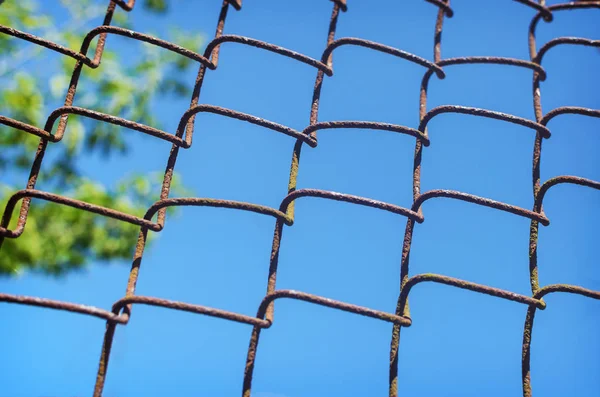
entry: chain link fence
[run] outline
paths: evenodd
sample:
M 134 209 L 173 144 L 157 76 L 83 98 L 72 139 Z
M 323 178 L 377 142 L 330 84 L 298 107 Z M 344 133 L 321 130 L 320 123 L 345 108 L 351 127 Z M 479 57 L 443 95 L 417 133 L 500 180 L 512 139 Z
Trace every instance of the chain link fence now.
M 43 128 L 0 115 L 0 124 L 41 137 L 25 189 L 13 193 L 4 211 L 0 225 L 0 248 L 4 239 L 18 239 L 24 232 L 32 199 L 44 200 L 137 225 L 140 229 L 125 296 L 114 303 L 110 310 L 32 296 L 24 296 L 0 293 L 0 301 L 67 311 L 96 317 L 106 321 L 106 328 L 93 396 L 101 396 L 108 371 L 113 337 L 118 327 L 129 323 L 134 305 L 149 305 L 185 311 L 251 325 L 253 329 L 248 349 L 242 395 L 250 397 L 256 353 L 259 349 L 259 335 L 275 322 L 274 303 L 277 299 L 295 299 L 392 323 L 390 355 L 389 396 L 398 396 L 398 364 L 401 329 L 412 324 L 408 303 L 409 292 L 418 284 L 426 282 L 439 283 L 524 304 L 528 307 L 523 329 L 522 370 L 523 396 L 531 396 L 530 350 L 535 313 L 547 307 L 542 297 L 552 293 L 578 294 L 593 299 L 600 299 L 600 292 L 569 284 L 539 285 L 537 255 L 539 225 L 548 226 L 550 222 L 543 210 L 543 200 L 550 188 L 562 184 L 574 184 L 600 190 L 600 182 L 570 175 L 558 176 L 545 181 L 540 178 L 542 142 L 552 136 L 548 125 L 553 118 L 568 114 L 600 118 L 600 110 L 577 107 L 562 107 L 543 112 L 541 102 L 541 83 L 548 77 L 543 65 L 544 55 L 556 46 L 570 45 L 600 47 L 600 41 L 574 37 L 559 37 L 541 45 L 536 42 L 536 29 L 541 19 L 551 22 L 554 14 L 571 10 L 600 8 L 600 1 L 578 1 L 547 6 L 544 1 L 515 0 L 534 10 L 528 33 L 530 60 L 499 57 L 474 57 L 442 58 L 442 32 L 445 19 L 452 17 L 455 11 L 447 0 L 425 0 L 438 9 L 433 38 L 433 61 L 428 60 L 402 50 L 359 38 L 336 37 L 336 24 L 347 10 L 346 0 L 333 0 L 331 18 L 322 57 L 315 59 L 288 49 L 248 37 L 223 34 L 229 8 L 242 11 L 242 0 L 225 0 L 217 18 L 216 32 L 202 55 L 149 35 L 110 25 L 115 12 L 132 12 L 136 0 L 115 0 L 109 2 L 103 25 L 88 31 L 78 51 L 8 26 L 0 26 L 0 32 L 57 52 L 76 61 L 63 106 L 51 112 Z M 275 224 L 266 293 L 254 317 L 215 308 L 136 294 L 136 285 L 149 231 L 157 234 L 165 227 L 167 207 L 196 206 L 219 207 L 258 213 L 275 218 Z M 314 197 L 366 206 L 393 213 L 406 218 L 401 264 L 401 283 L 396 312 L 388 313 L 299 291 L 276 289 L 277 273 L 280 244 L 284 229 L 294 224 L 294 201 L 305 197 Z M 141 217 L 36 189 L 36 183 L 47 146 L 61 143 L 71 113 L 128 128 L 172 143 L 159 199 Z M 524 295 L 439 274 L 409 274 L 409 260 L 414 227 L 426 220 L 422 208 L 427 200 L 455 199 L 530 219 L 529 262 L 531 295 Z M 196 115 L 202 111 L 248 122 L 288 136 L 296 141 L 292 155 L 288 192 L 277 209 L 250 203 L 197 197 L 185 198 L 169 198 L 169 192 L 179 150 L 191 148 Z M 426 127 L 432 119 L 445 112 L 495 119 L 528 127 L 535 135 L 532 190 L 534 205 L 529 209 L 453 190 L 433 190 L 421 192 L 421 154 L 431 144 Z M 75 98 L 79 77 L 84 68 L 99 68 L 108 35 L 118 35 L 173 51 L 200 64 L 190 105 L 181 117 L 175 134 L 126 119 L 75 106 Z M 415 140 L 413 179 L 413 205 L 408 208 L 366 198 L 324 190 L 296 188 L 302 147 L 317 148 L 317 131 L 337 128 L 352 128 L 384 130 L 412 136 Z M 218 68 L 220 46 L 227 43 L 250 46 L 296 60 L 317 69 L 310 113 L 310 124 L 301 131 L 254 116 L 226 108 L 199 103 L 200 93 L 205 77 Z M 422 66 L 424 71 L 419 100 L 420 122 L 417 127 L 365 121 L 318 121 L 321 87 L 334 73 L 334 51 L 341 46 L 358 46 L 385 53 Z M 508 67 L 529 69 L 532 74 L 535 121 L 496 111 L 464 106 L 441 106 L 427 110 L 428 86 L 431 78 L 443 79 L 448 68 L 467 64 L 500 64 Z M 17 227 L 10 229 L 9 223 L 19 204 Z M 96 48 L 88 48 L 97 36 Z

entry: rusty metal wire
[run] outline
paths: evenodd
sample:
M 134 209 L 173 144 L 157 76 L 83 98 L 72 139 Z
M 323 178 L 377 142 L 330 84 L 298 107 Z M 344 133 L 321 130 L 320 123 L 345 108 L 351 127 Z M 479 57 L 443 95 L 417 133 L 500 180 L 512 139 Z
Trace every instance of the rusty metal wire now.
M 51 112 L 43 129 L 0 115 L 0 123 L 41 138 L 26 187 L 11 196 L 0 220 L 0 249 L 5 238 L 17 238 L 24 233 L 32 198 L 45 200 L 137 225 L 140 230 L 125 294 L 110 310 L 62 301 L 0 293 L 0 301 L 67 311 L 96 317 L 107 321 L 93 396 L 101 396 L 107 374 L 112 344 L 117 325 L 126 325 L 131 319 L 133 305 L 149 305 L 190 312 L 251 325 L 252 329 L 241 395 L 250 397 L 254 366 L 261 331 L 274 323 L 274 302 L 279 299 L 295 299 L 392 323 L 389 376 L 389 396 L 398 396 L 398 366 L 401 328 L 412 325 L 408 301 L 411 289 L 419 283 L 428 282 L 439 283 L 528 305 L 523 335 L 522 376 L 524 397 L 531 396 L 530 348 L 535 314 L 547 306 L 542 297 L 551 293 L 570 293 L 600 300 L 600 292 L 573 285 L 559 284 L 540 287 L 538 279 L 537 249 L 539 224 L 546 226 L 551 222 L 543 211 L 543 200 L 551 188 L 560 184 L 574 184 L 600 191 L 600 182 L 573 176 L 558 176 L 542 183 L 540 176 L 542 139 L 551 138 L 550 121 L 564 113 L 600 118 L 600 110 L 575 107 L 561 107 L 544 114 L 541 107 L 540 82 L 548 78 L 542 64 L 543 56 L 557 45 L 600 46 L 600 41 L 583 38 L 561 37 L 537 47 L 535 32 L 540 19 L 552 21 L 554 12 L 582 9 L 600 8 L 600 1 L 580 1 L 546 6 L 544 1 L 516 0 L 536 12 L 529 27 L 530 60 L 479 56 L 441 59 L 443 21 L 455 15 L 448 0 L 425 0 L 439 9 L 434 30 L 433 62 L 400 49 L 358 38 L 334 38 L 340 11 L 347 11 L 346 0 L 334 0 L 326 43 L 320 60 L 253 38 L 222 34 L 229 7 L 241 10 L 242 0 L 224 0 L 218 17 L 216 32 L 202 55 L 172 43 L 144 34 L 110 25 L 116 6 L 127 12 L 134 10 L 135 0 L 114 0 L 109 2 L 103 25 L 93 29 L 84 37 L 79 51 L 7 26 L 0 26 L 0 33 L 44 47 L 76 60 L 64 106 Z M 254 317 L 205 306 L 136 295 L 135 291 L 148 232 L 160 232 L 165 226 L 166 208 L 175 206 L 208 206 L 255 212 L 276 218 L 266 293 Z M 294 225 L 294 202 L 303 196 L 346 202 L 386 211 L 407 217 L 400 264 L 401 282 L 396 313 L 387 313 L 298 291 L 276 289 L 279 254 L 284 227 Z M 159 200 L 150 207 L 143 218 L 78 200 L 34 189 L 48 142 L 58 144 L 63 138 L 70 113 L 125 127 L 170 142 L 172 146 L 166 168 Z M 450 198 L 488 207 L 530 219 L 530 248 L 529 257 L 531 296 L 437 274 L 409 275 L 409 258 L 415 224 L 426 221 L 422 208 L 426 200 Z M 209 198 L 169 198 L 170 184 L 179 150 L 191 148 L 196 115 L 206 112 L 245 121 L 286 135 L 296 140 L 291 161 L 288 192 L 277 209 L 249 203 Z M 455 113 L 490 118 L 527 127 L 536 133 L 533 154 L 533 210 L 457 191 L 435 190 L 420 193 L 422 149 L 431 145 L 427 125 L 435 117 L 444 113 Z M 164 48 L 198 62 L 199 68 L 190 105 L 181 116 L 177 130 L 173 134 L 129 120 L 75 106 L 74 102 L 79 77 L 83 67 L 100 68 L 107 34 L 116 34 Z M 413 205 L 408 208 L 348 194 L 312 189 L 297 189 L 297 176 L 302 146 L 317 147 L 317 131 L 342 128 L 375 129 L 401 133 L 415 138 L 413 181 Z M 310 114 L 310 124 L 301 131 L 248 114 L 208 104 L 199 104 L 200 92 L 207 70 L 218 70 L 219 46 L 229 42 L 243 44 L 285 56 L 315 68 L 317 72 Z M 333 57 L 335 50 L 343 46 L 358 46 L 392 55 L 423 66 L 426 70 L 421 85 L 419 126 L 414 127 L 367 121 L 318 121 L 319 102 L 324 78 L 334 76 Z M 427 90 L 433 73 L 441 80 L 446 76 L 446 67 L 467 64 L 496 64 L 530 69 L 533 74 L 533 98 L 535 121 L 491 110 L 453 105 L 440 106 L 427 111 Z M 19 201 L 21 202 L 16 229 L 8 229 L 11 217 Z M 93 58 L 86 56 L 92 39 L 99 35 Z M 51 133 L 57 120 L 57 131 Z

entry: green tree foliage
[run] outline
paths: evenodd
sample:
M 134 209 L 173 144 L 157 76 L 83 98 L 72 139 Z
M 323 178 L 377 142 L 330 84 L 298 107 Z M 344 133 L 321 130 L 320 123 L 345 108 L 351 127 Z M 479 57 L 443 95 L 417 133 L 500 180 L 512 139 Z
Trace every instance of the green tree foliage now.
M 17 275 L 27 270 L 56 275 L 84 267 L 91 262 L 130 259 L 139 227 L 64 206 L 33 199 L 24 234 L 17 239 L 5 239 L 0 254 L 0 276 Z M 178 79 L 192 65 L 188 59 L 150 45 L 142 45 L 142 52 L 124 55 L 110 50 L 110 36 L 99 69 L 84 69 L 77 90 L 75 105 L 126 118 L 160 128 L 160 121 L 153 117 L 151 109 L 152 102 L 170 95 L 190 95 L 191 87 Z M 51 146 L 52 154 L 45 157 L 40 178 L 46 186 L 52 186 L 52 192 L 142 217 L 160 189 L 162 174 L 143 175 L 131 174 L 113 186 L 105 186 L 84 176 L 78 167 L 78 158 L 95 153 L 109 160 L 127 153 L 126 131 L 121 127 L 71 115 L 63 141 Z M 61 64 L 44 71 L 44 59 L 49 50 L 0 33 L 0 114 L 42 128 L 51 110 L 46 103 L 52 99 L 53 104 L 64 99 L 75 61 L 68 57 L 61 57 Z M 39 11 L 40 0 L 0 0 L 0 24 L 38 35 L 73 49 L 79 49 L 84 36 L 104 14 L 108 2 L 86 0 L 62 1 L 70 14 L 59 22 Z M 25 187 L 39 139 L 22 131 L 0 125 L 0 212 L 12 193 Z M 172 31 L 168 39 L 194 51 L 199 51 L 202 41 L 201 35 Z M 169 3 L 161 0 L 146 0 L 142 4 L 146 12 L 165 13 Z M 135 30 L 128 21 L 127 14 L 118 9 L 113 18 L 113 24 Z M 173 188 L 182 195 L 183 189 L 175 176 Z M 10 227 L 14 227 L 18 216 L 16 208 Z

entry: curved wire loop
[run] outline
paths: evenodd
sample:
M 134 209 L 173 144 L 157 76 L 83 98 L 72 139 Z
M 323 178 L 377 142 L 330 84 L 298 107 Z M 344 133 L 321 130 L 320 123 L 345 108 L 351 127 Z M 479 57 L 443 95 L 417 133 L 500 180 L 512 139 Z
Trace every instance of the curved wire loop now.
M 133 304 L 140 304 L 166 308 L 181 311 L 204 315 L 212 317 L 219 318 L 235 322 L 266 328 L 272 325 L 265 320 L 258 318 L 224 310 L 203 306 L 153 297 L 134 295 L 132 296 L 127 296 L 118 300 L 113 306 L 113 313 L 118 313 L 122 310 L 125 309 L 121 317 L 129 320 L 128 308 Z
M 537 63 L 533 62 L 514 58 L 486 56 L 470 56 L 468 57 L 459 57 L 442 59 L 436 64 L 443 67 L 455 65 L 476 64 L 492 64 L 514 66 L 525 68 L 538 72 L 540 76 L 540 80 L 544 81 L 546 79 L 547 75 L 543 67 Z
M 402 50 L 379 43 L 354 37 L 346 37 L 335 40 L 329 44 L 323 53 L 321 60 L 323 64 L 327 63 L 331 66 L 332 62 L 330 57 L 336 48 L 347 45 L 353 45 L 367 48 L 392 55 L 409 61 L 415 63 L 435 72 L 439 79 L 443 79 L 445 74 L 442 68 L 434 63 L 418 56 Z
M 79 200 L 51 193 L 33 189 L 26 189 L 15 192 L 9 199 L 6 205 L 0 225 L 0 237 L 17 238 L 23 233 L 26 223 L 27 217 L 19 217 L 17 227 L 13 230 L 8 229 L 11 217 L 17 202 L 22 199 L 27 198 L 36 198 L 82 210 L 118 220 L 135 225 L 142 226 L 154 231 L 160 231 L 162 227 L 148 220 L 108 208 L 92 204 Z
M 574 114 L 587 116 L 591 117 L 600 118 L 600 110 L 593 109 L 580 107 L 570 106 L 565 106 L 563 107 L 555 108 L 549 112 L 540 120 L 540 124 L 546 125 L 554 118 L 560 115 L 567 114 Z
M 197 53 L 175 44 L 152 36 L 116 26 L 106 25 L 102 25 L 90 30 L 84 38 L 79 52 L 70 49 L 46 39 L 15 29 L 6 26 L 0 25 L 0 32 L 31 42 L 72 58 L 78 61 L 93 69 L 97 68 L 100 64 L 100 56 L 96 56 L 92 59 L 88 58 L 86 54 L 92 41 L 96 36 L 106 34 L 114 34 L 155 45 L 179 54 L 214 69 L 215 67 L 210 60 Z
M 528 397 L 532 397 L 530 360 L 531 362 L 531 346 L 533 331 L 533 325 L 537 307 L 531 304 L 528 309 L 526 316 L 523 333 L 522 354 L 522 384 L 523 396 Z M 566 293 L 578 295 L 596 300 L 600 300 L 600 291 L 596 291 L 585 288 L 579 286 L 563 284 L 551 284 L 540 289 L 534 294 L 533 298 L 541 301 L 543 297 L 551 293 Z
M 383 210 L 389 212 L 405 216 L 412 219 L 421 224 L 424 220 L 422 215 L 412 210 L 392 204 L 387 203 L 359 196 L 316 189 L 299 189 L 291 192 L 281 201 L 280 210 L 283 213 L 287 213 L 290 206 L 296 199 L 303 197 L 315 197 L 351 203 Z
M 546 126 L 527 119 L 500 112 L 493 111 L 479 108 L 454 105 L 444 105 L 433 108 L 425 114 L 419 125 L 419 129 L 421 132 L 425 132 L 429 121 L 439 114 L 450 113 L 464 114 L 494 119 L 508 122 L 524 126 L 539 132 L 544 138 L 548 138 L 551 136 L 551 132 Z
M 553 20 L 553 16 L 550 8 L 534 0 L 513 0 L 520 3 L 537 10 L 538 11 L 540 16 L 547 22 L 551 22 Z
M 561 37 L 550 40 L 546 43 L 539 49 L 537 54 L 535 58 L 534 57 L 534 62 L 541 65 L 544 55 L 551 49 L 557 46 L 562 45 L 576 45 L 590 47 L 600 47 L 600 40 L 594 40 L 585 38 L 575 37 Z
M 3 25 L 0 25 L 0 32 L 35 44 L 51 50 L 63 55 L 68 56 L 76 60 L 82 61 L 91 67 L 92 63 L 85 55 L 59 44 L 41 37 Z
M 572 1 L 567 3 L 555 4 L 546 7 L 546 10 L 552 14 L 554 11 L 569 11 L 583 9 L 600 8 L 600 1 Z M 544 18 L 544 20 L 548 22 L 552 20 L 547 18 L 547 13 L 539 11 L 533 18 L 529 26 L 529 48 L 531 59 L 534 60 L 537 52 L 535 44 L 535 33 L 540 19 Z
M 264 318 L 266 314 L 267 310 L 271 303 L 278 299 L 285 298 L 303 301 L 331 308 L 356 314 L 385 321 L 399 324 L 405 326 L 409 326 L 411 321 L 404 317 L 376 310 L 323 297 L 311 294 L 293 290 L 277 290 L 266 295 L 260 305 L 257 314 L 257 318 Z
M 89 109 L 73 106 L 64 106 L 54 110 L 48 117 L 44 130 L 50 134 L 57 119 L 64 115 L 73 114 L 82 116 L 115 125 L 120 126 L 147 134 L 171 143 L 180 147 L 189 148 L 186 142 L 177 136 L 168 133 L 159 129 L 129 120 Z M 56 135 L 51 135 L 50 142 L 58 142 L 63 138 L 65 129 L 57 131 Z
M 279 132 L 297 139 L 306 143 L 311 147 L 316 147 L 317 141 L 305 133 L 297 131 L 289 127 L 276 123 L 248 114 L 222 107 L 204 104 L 196 105 L 186 110 L 180 121 L 177 131 L 179 133 L 183 133 L 191 118 L 195 115 L 202 112 L 212 113 L 247 122 Z M 187 145 L 191 147 L 192 139 L 192 132 L 186 135 L 185 141 Z
M 515 293 L 501 289 L 467 281 L 452 277 L 436 274 L 427 273 L 429 274 L 421 274 L 410 277 L 404 284 L 400 294 L 400 307 L 404 317 L 410 318 L 409 314 L 405 313 L 405 309 L 409 294 L 412 288 L 419 283 L 428 282 L 432 282 L 451 286 L 484 294 L 516 302 L 534 306 L 541 309 L 546 307 L 545 303 L 540 299 L 534 298 L 528 296 Z
M 552 178 L 543 183 L 539 189 L 535 198 L 534 209 L 539 212 L 542 208 L 543 200 L 547 192 L 550 188 L 559 184 L 570 184 L 588 187 L 593 189 L 600 190 L 600 182 L 589 179 L 584 178 L 575 176 L 570 176 L 566 175 Z
M 421 131 L 408 127 L 387 123 L 364 121 L 328 121 L 326 122 L 319 122 L 310 125 L 303 130 L 303 134 L 309 135 L 312 137 L 317 131 L 331 129 L 347 129 L 349 128 L 362 129 L 383 130 L 406 134 L 414 137 L 423 142 L 423 146 L 430 146 L 430 139 L 423 133 Z
M 270 216 L 283 221 L 288 225 L 292 224 L 293 220 L 283 212 L 266 206 L 244 202 L 228 200 L 207 198 L 189 197 L 191 198 L 169 198 L 156 201 L 147 211 L 143 219 L 152 219 L 156 213 L 165 208 L 172 207 L 188 206 L 199 207 L 211 207 L 233 209 L 245 211 Z M 162 222 L 157 223 L 162 228 Z
M 24 232 L 27 217 L 20 217 L 15 230 L 8 229 L 12 214 L 18 201 L 25 198 L 36 198 L 82 210 L 142 227 L 155 232 L 160 232 L 164 226 L 164 219 L 156 223 L 151 220 L 158 211 L 164 208 L 182 206 L 192 206 L 226 208 L 246 211 L 271 216 L 282 220 L 289 225 L 294 221 L 283 212 L 265 206 L 244 202 L 207 198 L 168 198 L 157 201 L 149 208 L 143 218 L 105 207 L 89 203 L 79 200 L 43 191 L 32 189 L 24 189 L 13 194 L 8 201 L 0 225 L 0 236 L 11 238 L 18 238 Z
M 100 59 L 90 59 L 85 56 L 92 40 L 97 36 L 103 34 L 113 34 L 148 43 L 176 53 L 190 59 L 198 62 L 208 67 L 214 66 L 208 58 L 190 50 L 168 41 L 163 40 L 150 35 L 115 26 L 103 25 L 93 29 L 87 34 L 83 40 L 80 52 L 86 59 L 76 59 L 81 61 L 88 66 L 92 68 L 97 68 L 100 64 Z
M 242 44 L 262 49 L 288 57 L 314 67 L 324 72 L 330 77 L 333 73 L 331 68 L 324 63 L 299 53 L 273 44 L 247 37 L 236 35 L 222 35 L 215 38 L 206 46 L 204 58 L 208 59 L 213 51 L 222 44 L 226 42 L 230 42 Z M 217 69 L 217 62 L 214 63 L 210 62 L 206 66 L 211 69 Z
M 515 206 L 501 202 L 457 191 L 437 189 L 439 190 L 431 190 L 421 194 L 416 198 L 411 210 L 420 212 L 420 208 L 425 201 L 434 198 L 449 198 L 463 201 L 511 213 L 516 215 L 535 220 L 547 227 L 551 222 L 542 214 Z

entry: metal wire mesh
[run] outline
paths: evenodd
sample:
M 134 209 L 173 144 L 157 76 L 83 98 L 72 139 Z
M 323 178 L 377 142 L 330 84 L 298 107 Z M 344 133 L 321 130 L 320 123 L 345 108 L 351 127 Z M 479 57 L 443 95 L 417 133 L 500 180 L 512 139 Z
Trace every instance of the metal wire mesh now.
M 126 325 L 131 319 L 133 305 L 142 304 L 186 311 L 252 325 L 253 329 L 248 349 L 242 394 L 250 397 L 254 366 L 261 331 L 274 323 L 274 301 L 283 298 L 300 300 L 393 323 L 390 356 L 389 396 L 398 395 L 398 367 L 400 330 L 412 324 L 408 306 L 409 293 L 415 285 L 425 282 L 440 283 L 525 304 L 528 308 L 523 334 L 522 367 L 523 396 L 531 396 L 530 348 L 535 314 L 546 307 L 543 297 L 551 293 L 570 293 L 600 300 L 600 292 L 568 284 L 539 285 L 537 259 L 539 223 L 547 227 L 550 222 L 543 210 L 543 199 L 550 188 L 560 184 L 576 184 L 600 190 L 600 182 L 573 176 L 558 176 L 542 183 L 540 176 L 542 141 L 550 137 L 549 121 L 563 114 L 576 114 L 588 117 L 600 117 L 600 110 L 575 107 L 560 107 L 543 114 L 540 96 L 540 82 L 548 77 L 542 65 L 543 56 L 556 45 L 574 45 L 600 47 L 600 41 L 583 38 L 561 37 L 545 43 L 538 52 L 535 33 L 540 19 L 551 22 L 554 13 L 577 9 L 600 8 L 600 1 L 581 1 L 546 6 L 545 1 L 515 0 L 536 11 L 529 28 L 529 60 L 495 57 L 441 58 L 443 21 L 454 16 L 449 0 L 426 0 L 438 9 L 434 32 L 434 57 L 430 61 L 396 48 L 358 38 L 336 38 L 336 26 L 341 11 L 347 11 L 346 0 L 334 0 L 326 44 L 321 59 L 314 59 L 282 47 L 246 37 L 223 34 L 228 9 L 242 10 L 241 0 L 225 0 L 222 5 L 215 34 L 202 55 L 158 38 L 110 25 L 117 7 L 127 12 L 134 10 L 135 0 L 115 0 L 109 2 L 103 25 L 91 30 L 85 37 L 78 52 L 48 40 L 2 25 L 0 32 L 44 47 L 76 60 L 64 105 L 50 113 L 43 129 L 0 115 L 0 123 L 40 137 L 40 141 L 26 187 L 10 196 L 0 224 L 0 248 L 5 238 L 17 238 L 24 233 L 32 198 L 53 202 L 137 225 L 140 229 L 125 296 L 114 303 L 111 310 L 31 296 L 22 296 L 0 293 L 0 301 L 68 311 L 97 317 L 106 321 L 106 328 L 93 396 L 102 396 L 114 334 L 118 325 Z M 166 208 L 176 206 L 199 206 L 220 207 L 253 212 L 274 217 L 275 224 L 266 293 L 254 317 L 210 307 L 137 295 L 135 290 L 148 232 L 159 232 L 164 228 Z M 276 286 L 279 251 L 284 226 L 292 226 L 294 221 L 294 202 L 303 197 L 316 197 L 368 206 L 407 217 L 401 260 L 401 285 L 396 312 L 388 313 L 293 290 L 278 290 Z M 64 135 L 70 113 L 132 129 L 172 143 L 159 200 L 150 207 L 143 218 L 67 197 L 34 189 L 47 144 L 59 144 Z M 409 257 L 415 224 L 424 222 L 423 205 L 428 199 L 450 198 L 511 213 L 531 220 L 529 254 L 531 297 L 438 274 L 409 275 Z M 248 122 L 287 135 L 296 140 L 291 161 L 288 195 L 283 198 L 278 209 L 250 203 L 206 198 L 169 198 L 170 186 L 179 150 L 191 148 L 195 116 L 201 112 L 208 112 Z M 453 190 L 433 190 L 421 193 L 421 153 L 430 143 L 426 125 L 436 116 L 444 113 L 455 113 L 495 119 L 528 127 L 536 133 L 533 154 L 533 206 L 531 210 Z M 84 67 L 99 68 L 107 36 L 112 34 L 149 43 L 180 54 L 200 63 L 190 106 L 184 113 L 174 134 L 128 120 L 73 105 L 80 73 Z M 407 208 L 362 197 L 316 189 L 297 189 L 296 182 L 302 146 L 317 148 L 317 131 L 336 128 L 356 128 L 386 130 L 409 135 L 415 138 L 412 208 Z M 258 117 L 222 107 L 198 104 L 202 86 L 207 70 L 217 70 L 220 45 L 225 43 L 237 43 L 276 53 L 314 67 L 317 71 L 310 113 L 310 123 L 302 132 Z M 420 94 L 420 123 L 416 128 L 385 123 L 361 121 L 340 121 L 318 122 L 321 89 L 326 76 L 334 76 L 333 53 L 339 47 L 348 45 L 364 47 L 401 58 L 425 67 Z M 432 75 L 443 80 L 446 67 L 467 64 L 496 64 L 531 69 L 533 76 L 534 121 L 495 111 L 463 106 L 440 106 L 427 111 L 427 90 Z M 8 229 L 11 216 L 20 201 L 19 218 L 15 229 Z M 93 58 L 87 57 L 90 45 L 95 36 L 99 37 Z M 52 133 L 56 121 L 59 127 Z

